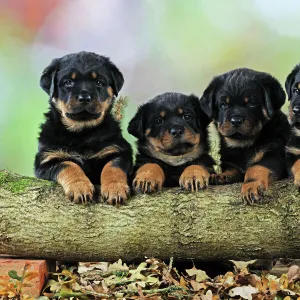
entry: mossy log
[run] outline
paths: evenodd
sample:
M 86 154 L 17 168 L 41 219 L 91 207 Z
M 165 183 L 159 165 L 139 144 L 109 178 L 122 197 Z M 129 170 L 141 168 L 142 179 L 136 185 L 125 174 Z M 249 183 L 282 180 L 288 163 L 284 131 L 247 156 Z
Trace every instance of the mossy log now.
M 184 192 L 179 189 L 170 189 L 155 195 L 140 195 L 132 197 L 127 204 L 118 208 L 104 204 L 98 203 L 85 206 L 71 203 L 66 200 L 61 186 L 50 182 L 21 176 L 8 171 L 0 171 L 0 253 L 22 257 L 34 257 L 64 260 L 97 261 L 101 260 L 112 261 L 122 258 L 127 261 L 142 260 L 145 256 L 166 259 L 173 257 L 177 259 L 234 259 L 238 260 L 258 258 L 299 257 L 300 251 L 300 195 L 290 179 L 272 183 L 264 204 L 251 206 L 242 203 L 239 196 L 241 184 L 210 187 L 206 190 L 195 194 Z

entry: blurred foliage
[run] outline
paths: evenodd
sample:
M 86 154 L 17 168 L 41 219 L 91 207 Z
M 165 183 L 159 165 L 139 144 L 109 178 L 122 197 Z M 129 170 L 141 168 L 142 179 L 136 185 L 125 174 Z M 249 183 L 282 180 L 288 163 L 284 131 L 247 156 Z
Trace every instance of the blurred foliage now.
M 147 47 L 139 57 L 132 57 L 132 64 L 137 67 L 129 74 L 123 67 L 125 79 L 129 77 L 129 85 L 124 88 L 121 94 L 128 97 L 129 102 L 122 120 L 123 135 L 134 145 L 134 138 L 127 133 L 127 124 L 136 111 L 137 105 L 155 95 L 156 91 L 162 92 L 170 90 L 194 93 L 200 96 L 203 90 L 213 76 L 231 69 L 244 66 L 271 73 L 284 84 L 285 77 L 299 60 L 298 50 L 300 45 L 300 40 L 296 34 L 290 35 L 288 28 L 284 28 L 286 19 L 279 19 L 275 22 L 267 18 L 265 8 L 259 6 L 260 1 L 250 0 L 208 1 L 192 0 L 188 1 L 172 0 L 135 1 L 130 5 L 121 0 L 114 0 L 113 3 L 123 5 L 122 14 L 131 22 L 125 30 L 130 31 L 134 28 L 140 28 L 138 43 L 135 47 Z M 31 4 L 42 2 L 35 0 L 0 2 L 1 18 L 0 25 L 0 80 L 1 91 L 0 106 L 0 169 L 7 168 L 25 175 L 33 175 L 33 161 L 37 147 L 37 138 L 40 124 L 43 120 L 43 114 L 47 109 L 48 96 L 39 88 L 39 77 L 44 67 L 35 58 L 40 48 L 34 46 L 47 42 L 47 47 L 60 49 L 46 59 L 48 62 L 59 53 L 78 51 L 67 44 L 52 44 L 52 39 L 59 30 L 67 36 L 67 29 L 60 26 L 54 27 L 55 23 L 45 23 L 46 18 L 55 10 L 66 14 L 68 1 L 46 0 L 42 3 L 48 3 L 47 9 L 41 4 L 35 6 Z M 105 53 L 114 59 L 121 51 L 125 52 L 129 49 L 130 39 L 126 45 L 126 37 L 113 36 L 118 44 L 118 37 L 122 42 L 122 46 L 113 53 Z M 267 9 L 278 13 L 278 1 L 273 1 Z M 36 22 L 29 22 L 32 18 L 30 12 L 34 7 Z M 295 0 L 290 6 L 299 11 L 299 3 Z M 101 25 L 98 31 L 110 38 L 111 31 L 101 32 Z M 278 23 L 282 22 L 282 30 L 278 33 Z M 71 13 L 80 15 L 82 11 L 78 10 Z M 99 48 L 95 47 L 94 51 L 100 53 Z M 110 2 L 102 0 L 105 6 Z M 89 5 L 89 9 L 93 11 L 93 5 Z M 130 13 L 134 6 L 135 14 Z M 22 18 L 23 11 L 27 18 Z M 24 7 L 24 3 L 32 6 Z M 83 26 L 81 22 L 75 25 Z M 283 109 L 287 111 L 287 104 Z M 113 22 L 119 21 L 116 17 Z M 269 11 L 268 16 L 273 16 Z M 86 48 L 80 45 L 81 49 Z

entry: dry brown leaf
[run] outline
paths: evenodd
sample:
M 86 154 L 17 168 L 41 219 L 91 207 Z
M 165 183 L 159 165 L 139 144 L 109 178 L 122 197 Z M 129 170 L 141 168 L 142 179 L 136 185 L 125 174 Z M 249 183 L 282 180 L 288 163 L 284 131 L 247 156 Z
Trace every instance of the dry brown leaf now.
M 205 295 L 202 295 L 200 296 L 201 300 L 212 300 L 213 296 L 213 295 L 211 290 L 208 290 Z
M 227 272 L 224 276 L 222 284 L 225 286 L 223 287 L 229 287 L 233 285 L 234 283 L 235 285 L 234 274 L 231 272 Z
M 229 296 L 234 297 L 239 296 L 243 298 L 243 299 L 252 300 L 252 294 L 255 294 L 259 292 L 257 289 L 251 286 L 242 286 L 240 287 L 236 287 L 232 288 L 229 292 Z
M 191 269 L 186 269 L 186 273 L 191 277 L 194 275 L 196 275 L 196 279 L 195 280 L 199 282 L 201 282 L 209 278 L 205 271 L 199 270 L 194 267 Z
M 141 286 L 138 286 L 138 290 L 139 298 L 142 300 L 146 300 L 146 299 L 143 293 Z
M 279 283 L 277 281 L 273 280 L 272 279 L 269 283 L 269 289 L 271 294 L 273 294 L 277 293 L 279 287 Z
M 180 279 L 179 285 L 186 288 L 187 287 L 186 282 L 183 276 L 181 276 Z
M 287 273 L 287 275 L 289 282 L 293 282 L 297 280 L 298 279 L 300 279 L 300 267 L 296 265 L 294 265 L 290 267 Z
M 205 283 L 200 283 L 194 280 L 191 280 L 190 283 L 194 291 L 198 291 L 202 289 L 205 290 L 207 286 L 206 287 Z
M 289 285 L 289 280 L 287 274 L 282 274 L 279 281 L 280 285 L 280 289 L 287 289 Z

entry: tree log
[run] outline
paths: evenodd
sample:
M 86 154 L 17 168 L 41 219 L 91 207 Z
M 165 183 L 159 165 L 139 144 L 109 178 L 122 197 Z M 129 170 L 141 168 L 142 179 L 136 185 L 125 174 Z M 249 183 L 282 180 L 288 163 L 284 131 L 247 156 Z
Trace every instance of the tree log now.
M 172 257 L 180 260 L 189 258 L 206 260 L 225 259 L 245 260 L 259 258 L 299 257 L 300 245 L 300 204 L 298 191 L 291 180 L 273 182 L 263 204 L 251 206 L 243 204 L 239 196 L 241 184 L 209 187 L 207 190 L 196 193 L 188 193 L 176 188 L 167 190 L 155 195 L 140 195 L 131 197 L 127 204 L 117 208 L 106 204 L 97 203 L 86 206 L 71 203 L 66 200 L 62 189 L 59 185 L 46 181 L 21 176 L 8 171 L 0 171 L 0 253 L 8 255 L 66 260 L 93 261 L 113 261 L 121 258 L 127 261 L 132 261 L 154 256 L 163 260 Z

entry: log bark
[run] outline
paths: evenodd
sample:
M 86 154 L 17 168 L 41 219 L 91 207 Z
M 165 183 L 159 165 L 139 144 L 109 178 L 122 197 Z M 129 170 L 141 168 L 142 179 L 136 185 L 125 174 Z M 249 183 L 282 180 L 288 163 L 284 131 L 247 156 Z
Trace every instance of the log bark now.
M 132 197 L 127 204 L 118 208 L 104 204 L 98 203 L 86 206 L 71 203 L 66 200 L 61 186 L 50 182 L 21 176 L 8 171 L 0 171 L 0 253 L 22 257 L 33 257 L 63 260 L 96 261 L 113 261 L 121 258 L 127 261 L 142 260 L 145 256 L 166 259 L 173 257 L 177 259 L 203 259 L 207 260 L 226 259 L 247 260 L 257 258 L 299 257 L 300 243 L 300 207 L 299 194 L 290 179 L 272 183 L 264 204 L 251 206 L 244 205 L 241 201 L 239 195 L 241 184 L 214 186 L 195 194 L 184 192 L 179 189 L 170 189 L 155 195 L 140 195 Z

